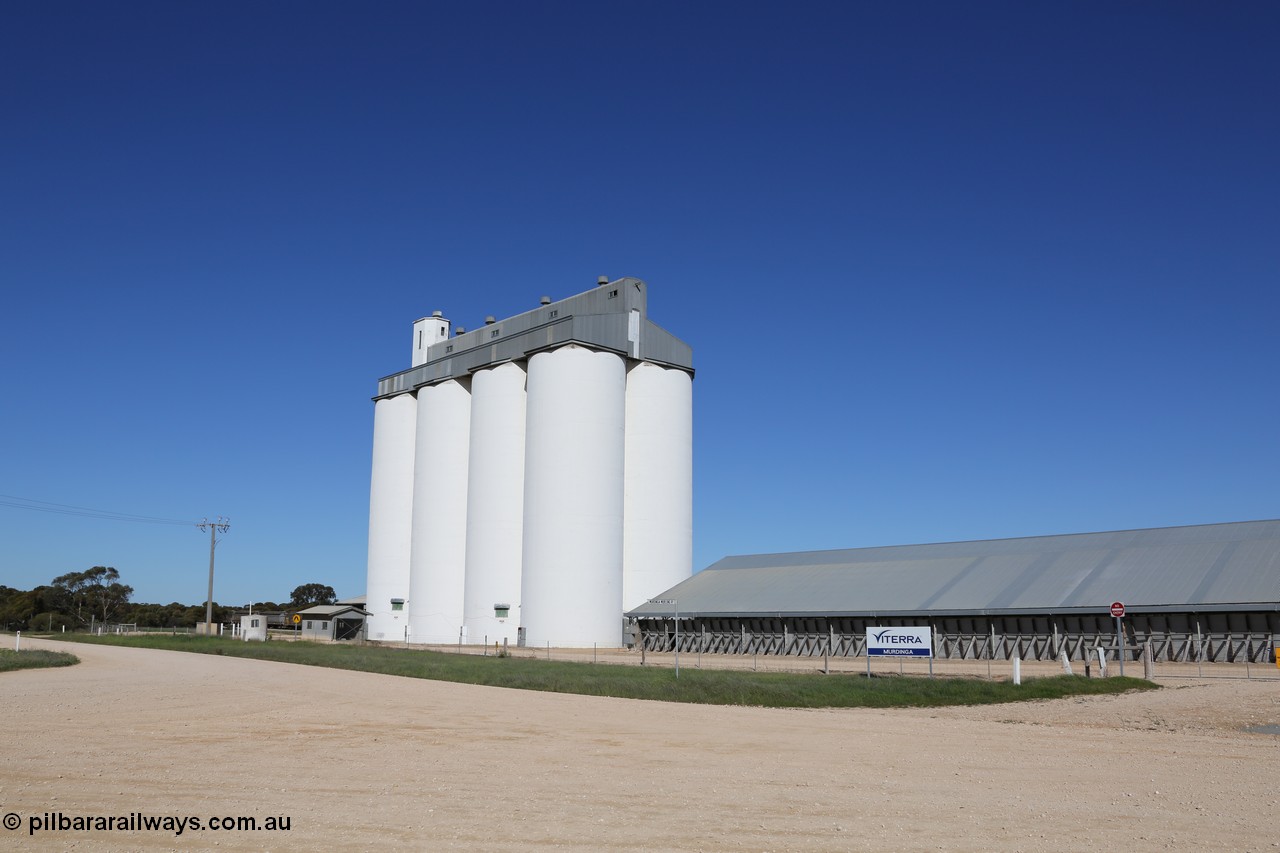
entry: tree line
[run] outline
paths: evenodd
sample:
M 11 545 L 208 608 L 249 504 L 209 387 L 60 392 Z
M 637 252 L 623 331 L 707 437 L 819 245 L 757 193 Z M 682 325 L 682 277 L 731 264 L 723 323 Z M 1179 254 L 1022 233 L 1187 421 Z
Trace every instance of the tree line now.
M 177 602 L 166 604 L 132 602 L 133 588 L 121 582 L 118 570 L 112 567 L 95 566 L 82 572 L 69 572 L 31 590 L 20 590 L 0 584 L 0 626 L 9 631 L 70 631 L 88 628 L 96 624 L 135 624 L 140 627 L 165 628 L 190 628 L 205 620 L 205 602 L 190 605 Z M 295 588 L 286 602 L 254 601 L 254 610 L 265 612 L 294 611 L 319 604 L 332 604 L 337 600 L 332 586 L 309 582 Z M 245 605 L 225 606 L 214 602 L 213 619 L 217 622 L 230 622 Z

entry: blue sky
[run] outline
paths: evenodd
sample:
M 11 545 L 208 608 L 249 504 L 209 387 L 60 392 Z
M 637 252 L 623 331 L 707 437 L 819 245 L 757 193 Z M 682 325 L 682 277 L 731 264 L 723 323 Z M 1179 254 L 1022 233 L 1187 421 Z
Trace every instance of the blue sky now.
M 438 309 L 464 327 L 590 288 L 598 275 L 646 279 L 653 319 L 695 347 L 695 568 L 728 554 L 949 541 L 1280 517 L 1277 380 L 1280 261 L 1280 8 L 1271 3 L 254 3 L 9 3 L 0 33 L 2 376 L 0 494 L 179 521 L 226 515 L 233 525 L 218 549 L 217 601 L 282 600 L 300 583 L 330 583 L 342 596 L 363 592 L 375 380 L 409 366 L 412 320 Z M 27 589 L 65 572 L 112 564 L 143 601 L 204 601 L 209 540 L 193 527 L 111 521 L 0 506 L 0 583 Z

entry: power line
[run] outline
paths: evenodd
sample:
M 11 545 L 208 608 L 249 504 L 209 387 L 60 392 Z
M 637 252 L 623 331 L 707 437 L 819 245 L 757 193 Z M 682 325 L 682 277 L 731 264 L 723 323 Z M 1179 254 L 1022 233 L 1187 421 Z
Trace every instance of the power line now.
M 115 521 L 183 526 L 198 526 L 200 522 L 139 515 L 55 503 L 7 495 L 0 495 L 0 506 L 57 514 Z

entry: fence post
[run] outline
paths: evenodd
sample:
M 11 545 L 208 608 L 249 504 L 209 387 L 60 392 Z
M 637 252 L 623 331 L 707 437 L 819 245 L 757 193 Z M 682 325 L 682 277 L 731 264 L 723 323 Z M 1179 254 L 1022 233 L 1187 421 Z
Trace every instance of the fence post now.
M 1196 626 L 1197 648 L 1197 668 L 1199 677 L 1203 677 L 1202 669 L 1203 655 L 1203 641 L 1201 633 L 1199 621 L 1197 619 Z
M 994 623 L 992 620 L 990 627 L 991 627 L 990 636 L 988 647 L 987 661 L 988 679 L 990 680 L 992 676 L 991 669 L 991 663 L 994 658 L 995 653 L 994 648 Z

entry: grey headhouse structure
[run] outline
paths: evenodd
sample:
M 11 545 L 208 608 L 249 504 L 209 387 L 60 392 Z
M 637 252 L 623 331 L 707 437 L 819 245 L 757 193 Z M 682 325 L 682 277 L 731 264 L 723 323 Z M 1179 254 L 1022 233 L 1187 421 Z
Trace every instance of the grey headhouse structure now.
M 680 650 L 743 654 L 862 655 L 866 626 L 929 625 L 934 631 L 935 654 L 942 658 L 1055 659 L 1063 652 L 1078 661 L 1098 647 L 1115 660 L 1118 642 L 1109 606 L 1118 600 L 1126 605 L 1124 655 L 1135 660 L 1148 641 L 1156 660 L 1271 662 L 1274 638 L 1280 637 L 1280 521 L 1275 520 L 1011 539 L 727 557 L 656 597 L 676 604 L 646 604 L 630 612 L 645 648 L 656 651 L 673 649 L 677 614 L 680 621 Z

